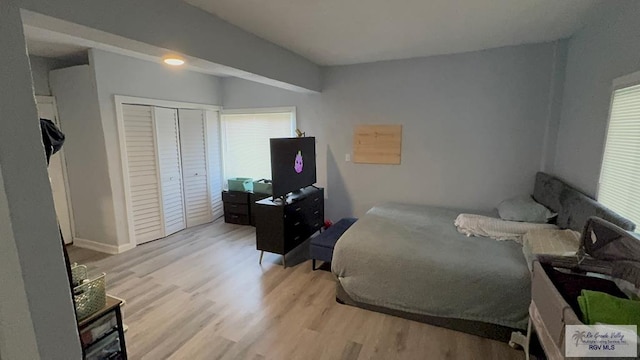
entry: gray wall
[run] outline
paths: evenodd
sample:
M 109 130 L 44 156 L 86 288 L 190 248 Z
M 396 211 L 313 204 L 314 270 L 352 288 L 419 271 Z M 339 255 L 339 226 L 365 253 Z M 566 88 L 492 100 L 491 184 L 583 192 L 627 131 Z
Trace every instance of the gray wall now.
M 562 42 L 509 47 L 462 54 L 326 68 L 323 94 L 302 95 L 238 79 L 225 78 L 223 102 L 225 108 L 257 107 L 295 105 L 298 110 L 298 127 L 317 138 L 319 184 L 327 187 L 327 213 L 334 219 L 351 214 L 360 215 L 375 204 L 384 201 L 419 203 L 477 209 L 491 209 L 507 197 L 531 192 L 535 175 L 548 155 L 545 146 L 547 127 L 558 119 L 557 92 L 553 95 L 550 89 L 558 89 L 562 79 L 557 68 L 564 66 Z M 345 154 L 351 153 L 353 126 L 362 123 L 398 123 L 403 125 L 402 165 L 368 165 L 345 162 Z
M 235 68 L 270 79 L 317 91 L 321 89 L 320 69 L 310 61 L 292 52 L 258 37 L 182 1 L 172 0 L 119 0 L 101 1 L 67 0 L 46 1 L 38 0 L 20 0 L 21 7 L 31 11 L 127 38 Z M 86 32 L 78 35 L 90 35 Z
M 88 64 L 88 61 L 85 56 L 79 55 L 70 60 L 41 57 L 39 56 L 30 55 L 29 58 L 33 80 L 34 89 L 35 95 L 51 96 L 49 80 L 49 71 L 82 64 Z
M 75 234 L 76 238 L 105 242 L 110 238 L 113 242 L 116 237 L 115 215 L 114 214 L 107 162 L 105 139 L 101 121 L 94 70 L 90 65 L 82 65 L 73 67 L 51 71 L 50 78 L 53 94 L 56 98 L 61 130 L 67 135 L 64 147 L 70 193 L 74 215 Z
M 51 190 L 48 179 L 29 67 L 19 10 L 15 0 L 0 1 L 0 59 L 0 118 L 2 129 L 0 133 L 0 170 L 2 178 L 0 182 L 0 233 L 0 265 L 1 271 L 14 279 L 10 282 L 2 281 L 0 312 L 0 352 L 4 359 L 80 359 L 81 353 L 70 290 L 66 274 L 61 241 L 57 226 Z
M 0 253 L 1 269 L 16 277 L 22 277 L 23 287 L 14 283 L 3 289 L 0 322 L 18 324 L 14 328 L 0 330 L 0 352 L 3 359 L 81 359 L 81 352 L 72 303 L 63 261 L 62 250 L 38 126 L 34 92 L 21 21 L 20 6 L 40 13 L 76 22 L 109 32 L 231 66 L 236 64 L 247 71 L 312 89 L 320 89 L 320 70 L 312 63 L 290 52 L 223 22 L 180 1 L 171 0 L 113 1 L 103 2 L 76 0 L 42 1 L 38 0 L 1 0 L 0 5 L 0 80 L 0 119 L 2 127 L 0 134 L 0 170 L 2 177 L 0 208 L 0 222 L 3 226 L 2 248 L 9 251 Z
M 15 241 L 12 230 L 8 201 L 5 192 L 4 184 L 0 167 L 0 283 L 5 291 L 0 291 L 0 336 L 0 355 L 10 359 L 16 359 L 22 356 L 26 358 L 38 358 L 37 344 L 31 318 L 25 286 L 22 276 L 14 276 L 20 268 L 20 262 Z M 23 350 L 18 346 L 12 346 L 16 342 L 24 346 Z
M 109 235 L 107 243 L 121 245 L 129 242 L 127 230 L 127 220 L 121 159 L 115 109 L 114 95 L 124 95 L 155 99 L 178 101 L 215 105 L 221 105 L 221 80 L 214 76 L 173 68 L 150 62 L 95 49 L 90 51 L 90 60 L 94 70 L 105 144 L 112 197 L 112 203 L 115 219 L 115 225 L 112 229 L 118 233 Z
M 53 69 L 53 66 L 50 59 L 42 57 L 34 56 L 29 56 L 33 81 L 35 95 L 39 95 L 50 96 L 51 94 L 48 77 L 49 75 L 49 71 Z
M 596 193 L 603 150 L 613 79 L 640 70 L 640 1 L 606 1 L 606 6 L 601 9 L 594 20 L 570 39 L 569 46 L 562 114 L 559 130 L 554 172 L 581 189 L 592 195 Z
M 57 102 L 62 130 L 66 133 L 65 154 L 68 166 L 69 181 L 77 238 L 107 245 L 109 251 L 117 252 L 119 247 L 129 243 L 122 168 L 114 96 L 119 95 L 217 105 L 221 103 L 221 80 L 214 76 L 166 67 L 159 64 L 99 50 L 89 50 L 90 65 L 80 66 L 51 71 L 51 86 Z

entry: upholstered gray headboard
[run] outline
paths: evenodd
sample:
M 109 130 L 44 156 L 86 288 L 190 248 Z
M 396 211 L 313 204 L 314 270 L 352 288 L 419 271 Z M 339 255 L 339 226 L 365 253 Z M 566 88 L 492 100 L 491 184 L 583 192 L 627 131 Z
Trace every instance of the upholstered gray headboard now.
M 533 196 L 536 201 L 544 205 L 553 211 L 558 213 L 557 225 L 563 228 L 569 228 L 578 231 L 582 231 L 587 221 L 590 216 L 596 216 L 604 219 L 626 230 L 633 231 L 636 227 L 633 222 L 621 216 L 557 178 L 551 175 L 539 171 L 536 175 L 534 191 Z

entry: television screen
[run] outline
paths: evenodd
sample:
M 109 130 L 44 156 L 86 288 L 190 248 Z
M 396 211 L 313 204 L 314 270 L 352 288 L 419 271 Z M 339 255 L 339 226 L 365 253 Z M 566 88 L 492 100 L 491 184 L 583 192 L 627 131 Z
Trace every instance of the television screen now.
M 289 192 L 296 191 L 302 188 L 313 184 L 317 181 L 316 176 L 316 166 L 315 137 L 302 137 L 300 138 L 274 138 L 270 139 L 272 181 L 273 196 L 274 198 L 287 195 Z

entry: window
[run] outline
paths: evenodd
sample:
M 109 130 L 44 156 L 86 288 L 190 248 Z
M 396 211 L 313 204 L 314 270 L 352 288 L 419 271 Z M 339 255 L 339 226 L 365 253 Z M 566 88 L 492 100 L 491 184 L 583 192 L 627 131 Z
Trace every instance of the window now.
M 614 91 L 611 107 L 598 191 L 598 201 L 627 218 L 640 225 L 640 83 L 636 79 L 636 85 L 620 87 Z
M 296 127 L 295 120 L 295 108 L 276 108 L 278 109 L 232 110 L 226 110 L 222 115 L 222 133 L 224 172 L 224 180 L 235 177 L 249 177 L 255 179 L 271 179 L 270 152 L 269 138 L 292 137 Z

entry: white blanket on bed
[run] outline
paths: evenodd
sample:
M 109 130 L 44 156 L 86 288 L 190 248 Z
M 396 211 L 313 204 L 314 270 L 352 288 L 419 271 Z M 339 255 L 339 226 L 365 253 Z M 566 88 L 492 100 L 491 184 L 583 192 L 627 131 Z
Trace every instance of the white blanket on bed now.
M 476 236 L 489 237 L 498 240 L 513 240 L 519 243 L 522 243 L 522 236 L 529 231 L 533 230 L 548 229 L 558 229 L 557 225 L 549 224 L 529 223 L 525 222 L 507 221 L 495 218 L 479 215 L 462 213 L 455 219 L 454 224 L 459 232 L 468 236 Z

